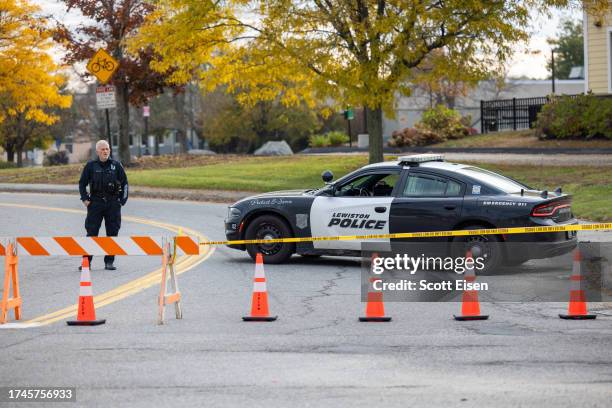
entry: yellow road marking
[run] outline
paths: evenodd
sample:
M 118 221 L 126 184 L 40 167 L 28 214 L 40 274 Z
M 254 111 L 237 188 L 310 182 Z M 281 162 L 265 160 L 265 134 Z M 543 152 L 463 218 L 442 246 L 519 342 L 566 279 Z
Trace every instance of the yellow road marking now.
M 161 268 L 156 270 L 136 279 L 94 297 L 94 303 L 97 308 L 111 304 L 132 295 L 140 292 L 154 285 L 159 284 L 161 277 Z M 75 304 L 64 308 L 29 320 L 24 323 L 35 325 L 31 327 L 46 325 L 75 316 L 77 311 L 77 304 Z M 181 231 L 189 235 L 198 237 L 201 241 L 207 239 L 204 235 L 199 232 L 189 228 L 159 221 L 150 220 L 138 217 L 128 216 L 121 216 L 124 220 L 162 228 L 177 233 Z M 214 252 L 214 247 L 206 246 L 198 256 L 182 256 L 177 259 L 175 265 L 175 270 L 177 274 L 181 274 L 192 269 L 210 257 Z M 52 207 L 25 204 L 9 203 L 0 203 L 0 206 L 22 208 L 78 214 L 86 214 L 85 210 L 67 209 Z

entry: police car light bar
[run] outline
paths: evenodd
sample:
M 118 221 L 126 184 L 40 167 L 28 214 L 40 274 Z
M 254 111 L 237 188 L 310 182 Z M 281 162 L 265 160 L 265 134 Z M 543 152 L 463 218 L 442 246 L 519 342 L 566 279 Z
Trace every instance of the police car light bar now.
M 399 158 L 399 162 L 402 164 L 415 164 L 434 161 L 444 161 L 444 155 L 438 154 L 415 154 L 417 155 L 404 156 Z

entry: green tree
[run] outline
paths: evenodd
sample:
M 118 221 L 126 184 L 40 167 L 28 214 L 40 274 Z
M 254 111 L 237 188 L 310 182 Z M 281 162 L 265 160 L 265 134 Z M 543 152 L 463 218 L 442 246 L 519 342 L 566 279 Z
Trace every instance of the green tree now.
M 257 102 L 252 106 L 245 106 L 239 103 L 235 96 L 218 90 L 206 96 L 204 102 L 209 107 L 203 114 L 203 135 L 209 142 L 212 149 L 219 152 L 230 153 L 245 153 L 252 152 L 268 140 L 286 140 L 294 150 L 301 150 L 307 146 L 308 137 L 315 132 L 318 132 L 330 125 L 326 119 L 317 115 L 317 111 L 303 104 L 289 107 L 285 106 L 277 100 L 273 101 L 266 100 Z
M 531 14 L 547 10 L 551 6 L 568 6 L 572 0 L 318 0 L 299 1 L 279 0 L 240 0 L 221 2 L 210 0 L 157 0 L 155 10 L 149 17 L 131 46 L 134 51 L 151 45 L 160 57 L 152 62 L 152 67 L 161 72 L 176 70 L 170 78 L 179 84 L 198 76 L 204 91 L 223 86 L 228 92 L 237 93 L 241 103 L 251 106 L 262 100 L 278 100 L 289 106 L 304 103 L 314 108 L 317 101 L 330 101 L 337 108 L 343 106 L 361 106 L 365 108 L 370 139 L 370 162 L 382 161 L 382 133 L 383 111 L 393 116 L 393 106 L 398 93 L 408 95 L 417 70 L 427 60 L 439 74 L 470 83 L 487 76 L 497 61 L 504 61 L 510 56 L 513 44 L 528 38 L 527 29 Z M 608 6 L 608 0 L 592 0 L 588 2 Z
M 558 38 L 552 41 L 551 44 L 555 50 L 555 77 L 558 79 L 568 79 L 572 68 L 576 66 L 584 66 L 583 29 L 581 21 L 577 21 L 565 20 L 560 23 Z M 552 73 L 552 61 L 550 57 L 547 62 L 547 68 Z

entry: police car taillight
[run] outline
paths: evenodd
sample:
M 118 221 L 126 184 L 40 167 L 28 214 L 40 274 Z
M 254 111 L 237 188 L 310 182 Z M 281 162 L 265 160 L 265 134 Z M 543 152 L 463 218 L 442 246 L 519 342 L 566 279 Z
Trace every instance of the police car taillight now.
M 571 211 L 571 203 L 567 202 L 555 202 L 549 203 L 539 205 L 535 207 L 532 211 L 531 215 L 535 217 L 549 217 L 553 215 L 558 211 L 564 209 L 568 209 L 565 211 Z

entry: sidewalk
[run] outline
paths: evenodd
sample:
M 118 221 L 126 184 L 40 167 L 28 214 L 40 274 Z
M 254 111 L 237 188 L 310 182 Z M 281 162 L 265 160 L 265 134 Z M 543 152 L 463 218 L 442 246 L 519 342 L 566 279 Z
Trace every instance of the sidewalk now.
M 430 153 L 438 153 L 443 154 L 446 161 L 462 163 L 467 162 L 499 164 L 530 165 L 557 167 L 564 166 L 591 166 L 608 167 L 612 166 L 612 154 L 575 153 L 575 154 L 548 153 L 534 154 L 475 152 L 459 152 L 449 149 L 416 149 L 399 153 L 390 153 L 385 150 L 384 155 L 388 161 L 390 156 L 401 156 L 413 154 Z M 301 154 L 316 155 L 322 156 L 327 155 L 346 155 L 363 154 L 366 152 L 357 150 L 349 151 L 342 149 L 335 151 L 319 152 L 311 148 L 309 152 L 302 151 Z
M 207 190 L 175 189 L 169 189 L 134 186 L 130 186 L 129 193 L 130 197 L 141 197 L 163 199 L 180 200 L 225 203 L 232 203 L 240 199 L 258 193 L 245 191 Z M 34 193 L 67 194 L 74 195 L 78 199 L 78 185 L 44 184 L 24 184 L 0 183 L 0 192 L 23 192 Z

